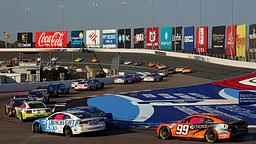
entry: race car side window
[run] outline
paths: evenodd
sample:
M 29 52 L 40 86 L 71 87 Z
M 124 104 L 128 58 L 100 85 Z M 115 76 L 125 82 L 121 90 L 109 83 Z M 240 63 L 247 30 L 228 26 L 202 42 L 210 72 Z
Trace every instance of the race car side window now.
M 203 123 L 214 122 L 212 119 L 208 118 L 204 118 Z
M 57 114 L 56 116 L 55 114 L 54 120 L 63 120 L 64 114 Z
M 25 104 L 23 104 L 22 103 L 21 108 L 25 108 Z
M 63 120 L 67 120 L 72 118 L 68 115 L 64 115 Z
M 47 119 L 51 120 L 49 119 L 54 119 L 56 115 L 55 113 L 55 115 L 52 115 Z
M 192 124 L 198 124 L 203 123 L 204 118 L 202 117 L 195 117 L 191 118 L 191 119 L 189 123 Z
M 188 118 L 184 120 L 180 123 L 188 123 L 189 122 L 191 118 Z

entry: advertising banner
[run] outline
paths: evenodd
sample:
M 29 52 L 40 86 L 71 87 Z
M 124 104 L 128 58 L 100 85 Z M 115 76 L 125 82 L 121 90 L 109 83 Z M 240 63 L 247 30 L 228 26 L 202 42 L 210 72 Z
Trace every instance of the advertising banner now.
M 172 49 L 175 50 L 176 49 L 177 50 L 181 50 L 182 36 L 182 27 L 176 27 L 176 35 L 175 32 L 175 27 L 173 27 L 172 30 Z
M 245 57 L 246 47 L 246 24 L 242 25 L 238 25 L 237 27 L 236 40 L 236 56 L 239 57 Z
M 170 50 L 172 49 L 172 27 L 162 27 L 161 30 L 161 49 Z
M 217 27 L 213 27 L 212 30 L 212 50 L 213 54 L 224 54 L 225 52 L 225 30 L 226 26 L 215 26 Z
M 190 26 L 192 27 L 185 27 L 184 30 L 184 46 L 185 52 L 194 52 L 194 26 Z
M 100 48 L 100 30 L 87 30 L 86 33 L 86 47 L 91 48 Z
M 236 25 L 231 26 L 233 27 L 229 26 L 228 25 L 226 32 L 227 30 L 226 34 L 226 38 L 227 36 L 226 41 L 226 55 L 229 55 L 230 57 L 231 53 L 231 49 L 232 49 L 232 53 L 232 55 L 236 55 Z M 233 29 L 232 32 L 232 37 L 231 36 L 231 29 Z M 231 38 L 232 39 L 232 43 L 231 43 L 231 42 Z M 231 44 L 233 45 L 232 46 L 232 48 L 231 48 Z
M 256 24 L 253 24 L 249 26 L 249 46 L 250 52 L 256 52 Z
M 67 48 L 67 31 L 55 31 L 51 32 L 36 32 L 35 45 L 36 48 Z
M 201 27 L 197 27 L 196 34 L 196 52 L 199 53 L 199 43 L 200 45 L 200 53 L 207 53 L 207 49 L 208 43 L 207 44 L 208 40 L 207 42 L 208 36 L 208 26 L 205 26 Z M 199 32 L 200 34 L 200 42 L 199 39 Z
M 32 41 L 33 33 L 31 32 L 24 32 L 20 33 L 17 33 L 17 37 L 18 45 L 19 48 L 26 48 L 24 47 L 31 48 L 32 46 Z
M 239 104 L 242 105 L 249 105 L 256 104 L 256 92 L 254 91 L 239 91 Z
M 74 48 L 81 48 L 83 43 L 84 37 L 84 33 L 83 35 L 84 31 L 83 30 L 79 30 L 77 31 L 71 31 L 71 47 Z
M 134 31 L 134 48 L 144 48 L 145 38 L 145 32 L 144 34 L 145 29 L 143 28 L 135 28 Z
M 152 26 L 151 28 L 147 28 L 147 48 L 152 48 L 152 42 L 153 44 L 153 49 L 158 49 L 159 47 L 159 27 L 154 27 L 152 32 Z
M 118 32 L 118 48 L 124 48 L 124 41 L 125 43 L 125 48 L 131 48 L 131 29 L 125 29 L 125 36 L 124 33 L 124 29 L 119 29 Z
M 103 48 L 116 48 L 116 29 L 112 29 L 110 30 L 103 30 Z

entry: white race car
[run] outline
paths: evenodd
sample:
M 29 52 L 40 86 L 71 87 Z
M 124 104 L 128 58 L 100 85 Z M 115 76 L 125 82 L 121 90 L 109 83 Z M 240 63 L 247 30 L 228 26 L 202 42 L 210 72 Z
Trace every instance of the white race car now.
M 183 68 L 183 66 L 180 66 L 176 67 L 175 72 L 176 70 L 176 73 L 182 72 Z
M 162 80 L 162 76 L 161 76 L 157 73 L 153 73 L 149 74 L 145 77 L 143 79 L 144 82 L 153 81 L 154 81 L 158 82 Z
M 132 61 L 128 60 L 127 59 L 124 63 L 124 65 L 128 65 L 132 64 Z
M 74 89 L 76 84 L 77 84 L 82 81 L 84 81 L 80 79 L 78 80 L 77 80 L 73 82 L 71 82 L 71 88 L 73 88 Z
M 158 71 L 158 73 L 159 75 L 164 77 L 167 76 L 168 76 L 168 71 L 164 70 L 162 70 Z
M 97 90 L 98 88 L 97 83 L 95 83 L 91 80 L 87 80 L 89 81 L 82 81 L 77 84 L 75 84 L 75 88 L 73 89 L 78 90 Z
M 127 84 L 130 83 L 134 83 L 134 79 L 129 76 L 120 76 L 114 79 L 114 83 L 123 83 Z
M 51 60 L 53 62 L 55 62 L 56 61 L 60 59 L 57 57 L 52 57 Z
M 95 117 L 91 114 L 87 112 L 79 110 L 68 110 L 66 111 L 58 112 L 53 114 L 46 118 L 39 119 L 34 121 L 32 125 L 32 131 L 36 133 L 45 132 L 58 133 L 63 134 L 68 137 L 72 136 L 73 135 L 88 132 L 94 132 L 104 130 L 106 129 L 104 118 L 100 117 Z

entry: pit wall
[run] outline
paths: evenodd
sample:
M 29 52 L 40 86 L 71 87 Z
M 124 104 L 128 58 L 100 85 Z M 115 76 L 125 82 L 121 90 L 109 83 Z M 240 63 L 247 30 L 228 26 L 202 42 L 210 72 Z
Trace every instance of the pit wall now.
M 91 48 L 86 50 L 93 50 L 96 52 L 110 52 L 119 53 L 117 52 L 124 53 L 136 53 L 149 54 L 153 54 L 165 56 L 177 57 L 181 58 L 194 59 L 198 60 L 212 63 L 217 64 L 221 64 L 221 65 L 237 67 L 245 68 L 256 69 L 256 63 L 250 62 L 241 61 L 225 59 L 218 58 L 207 56 L 195 54 L 179 53 L 175 52 L 163 51 L 159 50 L 139 49 L 105 49 L 99 48 L 95 49 Z M 81 52 L 81 49 L 79 48 L 12 48 L 8 49 L 2 48 L 1 47 L 0 52 L 45 52 L 50 51 L 69 52 Z

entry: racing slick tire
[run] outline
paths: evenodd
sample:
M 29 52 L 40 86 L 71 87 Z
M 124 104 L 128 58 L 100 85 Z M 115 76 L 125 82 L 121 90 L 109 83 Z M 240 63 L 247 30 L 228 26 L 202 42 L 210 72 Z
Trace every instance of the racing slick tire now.
M 128 84 L 128 81 L 127 80 L 123 83 Z
M 36 122 L 33 126 L 33 132 L 36 133 L 40 133 L 42 131 L 41 126 L 40 124 Z
M 104 88 L 104 83 L 102 83 L 101 88 Z
M 166 140 L 171 138 L 171 132 L 169 128 L 165 126 L 163 127 L 159 130 L 159 137 L 162 139 Z
M 205 134 L 205 138 L 207 142 L 212 143 L 216 142 L 218 140 L 218 136 L 217 132 L 213 129 L 208 130 Z
M 68 94 L 69 92 L 69 88 L 68 88 L 66 93 Z
M 6 115 L 8 115 L 9 111 L 8 113 L 9 110 L 5 107 L 7 106 L 4 106 L 4 110 Z
M 22 113 L 20 113 L 20 117 L 19 118 L 21 122 L 22 122 L 26 121 L 23 119 Z
M 63 130 L 65 136 L 67 137 L 71 137 L 72 135 L 72 131 L 70 127 L 69 126 L 65 126 L 64 128 L 64 132 Z
M 132 85 L 134 82 L 134 80 L 132 80 Z
M 95 90 L 98 90 L 98 87 L 97 84 Z

